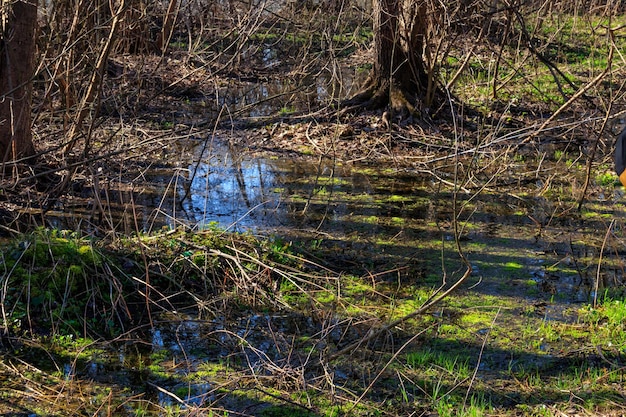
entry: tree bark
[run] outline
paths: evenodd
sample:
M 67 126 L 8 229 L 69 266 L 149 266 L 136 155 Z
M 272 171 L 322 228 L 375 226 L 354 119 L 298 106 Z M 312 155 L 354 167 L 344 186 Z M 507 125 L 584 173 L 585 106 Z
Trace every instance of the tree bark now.
M 0 0 L 0 141 L 0 163 L 33 156 L 35 152 L 32 140 L 31 121 L 32 80 L 35 60 L 35 37 L 37 22 L 37 0 L 24 0 L 12 1 Z
M 420 104 L 426 98 L 429 81 L 423 58 L 427 40 L 428 29 L 426 17 L 427 10 L 427 0 L 374 0 L 374 44 L 375 60 L 369 77 L 363 89 L 344 104 L 348 107 L 357 106 L 373 109 L 386 107 L 394 113 L 394 117 L 416 113 L 415 105 Z

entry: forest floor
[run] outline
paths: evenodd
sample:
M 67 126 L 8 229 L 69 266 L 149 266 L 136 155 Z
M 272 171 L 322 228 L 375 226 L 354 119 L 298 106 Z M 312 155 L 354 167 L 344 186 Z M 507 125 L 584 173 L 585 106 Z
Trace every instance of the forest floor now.
M 98 126 L 88 151 L 95 158 L 83 164 L 62 196 L 26 180 L 20 193 L 6 188 L 6 209 L 21 210 L 23 222 L 8 223 L 3 230 L 11 235 L 3 245 L 2 315 L 4 331 L 0 353 L 0 415 L 77 415 L 424 416 L 616 416 L 625 414 L 626 305 L 623 288 L 624 210 L 611 159 L 614 131 L 600 128 L 606 117 L 599 110 L 577 102 L 546 126 L 555 106 L 494 100 L 487 109 L 476 100 L 443 117 L 426 116 L 411 124 L 399 119 L 384 127 L 381 110 L 340 115 L 311 105 L 310 89 L 298 86 L 289 94 L 278 74 L 286 68 L 248 78 L 245 67 L 238 75 L 217 75 L 174 52 L 167 58 L 122 56 L 112 59 Z M 197 161 L 196 149 L 214 141 L 229 145 L 235 156 L 287 161 L 292 174 L 278 190 L 287 211 L 281 216 L 299 221 L 261 232 L 231 233 L 213 224 L 197 225 L 174 222 L 180 227 L 142 228 L 139 212 L 150 211 L 133 200 L 149 193 L 140 181 L 170 183 Z M 37 134 L 51 150 L 62 137 L 60 123 L 38 123 Z M 51 151 L 46 161 L 53 191 L 61 183 L 63 155 Z M 424 311 L 420 309 L 458 282 L 456 290 Z M 277 78 L 281 89 L 262 96 L 243 93 L 268 89 Z M 355 73 L 366 53 L 343 63 Z M 48 204 L 56 219 L 45 218 L 40 209 Z M 130 191 L 124 205 L 111 197 Z M 71 158 L 81 155 L 80 142 Z

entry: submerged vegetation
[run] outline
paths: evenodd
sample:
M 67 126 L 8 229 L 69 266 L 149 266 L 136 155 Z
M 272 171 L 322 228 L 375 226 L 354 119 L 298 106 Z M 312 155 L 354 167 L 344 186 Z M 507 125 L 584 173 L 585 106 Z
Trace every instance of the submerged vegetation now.
M 343 113 L 334 111 L 372 67 L 369 46 L 373 38 L 370 5 L 360 2 L 248 3 L 227 0 L 205 7 L 191 1 L 179 4 L 178 23 L 161 50 L 140 34 L 153 34 L 165 13 L 157 3 L 133 11 L 133 26 L 121 35 L 107 64 L 99 102 L 85 125 L 75 103 L 87 91 L 105 26 L 63 28 L 68 9 L 54 2 L 41 28 L 41 72 L 36 79 L 34 129 L 41 141 L 43 163 L 15 179 L 2 177 L 0 265 L 0 414 L 23 416 L 84 415 L 97 416 L 479 416 L 624 415 L 626 335 L 623 192 L 611 164 L 612 141 L 624 109 L 624 10 L 596 1 L 591 13 L 567 2 L 551 1 L 487 11 L 463 1 L 471 20 L 453 9 L 428 57 L 430 73 L 445 89 L 448 101 L 421 110 L 414 120 L 384 120 L 382 112 Z M 66 142 L 70 124 L 82 125 L 71 142 Z M 81 53 L 68 54 L 69 45 L 84 47 Z M 102 22 L 95 10 L 85 22 Z

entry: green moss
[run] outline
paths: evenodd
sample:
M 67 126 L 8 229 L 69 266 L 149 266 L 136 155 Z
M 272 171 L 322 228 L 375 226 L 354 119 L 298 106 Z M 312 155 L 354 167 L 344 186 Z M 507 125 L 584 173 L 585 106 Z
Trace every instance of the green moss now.
M 265 417 L 312 417 L 316 415 L 313 412 L 306 409 L 306 407 L 299 408 L 297 407 L 285 405 L 273 405 L 263 409 L 260 416 Z
M 401 202 L 412 201 L 412 198 L 408 197 L 409 196 L 396 195 L 392 195 L 388 198 L 388 202 Z
M 522 269 L 523 267 L 524 266 L 519 263 L 511 261 L 505 263 L 505 269 L 508 271 L 518 271 Z
M 366 217 L 362 217 L 361 219 L 364 223 L 369 224 L 377 224 L 379 220 L 379 217 L 377 216 L 368 216 Z
M 323 291 L 321 292 L 317 292 L 314 297 L 318 302 L 323 303 L 323 304 L 332 302 L 336 300 L 336 297 L 334 293 L 330 291 Z
M 278 38 L 278 34 L 269 32 L 259 32 L 251 34 L 249 39 L 254 41 L 273 42 Z
M 390 220 L 392 224 L 401 226 L 405 224 L 406 222 L 406 220 L 404 218 L 400 217 L 391 217 Z

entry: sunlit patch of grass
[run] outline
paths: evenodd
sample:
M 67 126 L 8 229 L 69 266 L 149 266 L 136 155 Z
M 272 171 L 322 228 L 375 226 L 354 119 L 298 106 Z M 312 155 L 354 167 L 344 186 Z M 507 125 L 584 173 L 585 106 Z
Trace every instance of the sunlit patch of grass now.
M 50 354 L 58 355 L 60 357 L 69 357 L 81 363 L 85 363 L 96 358 L 105 356 L 106 352 L 101 345 L 92 339 L 80 337 L 74 337 L 72 334 L 68 335 L 54 334 L 46 341 L 47 349 Z M 41 358 L 42 360 L 46 360 L 45 358 Z
M 419 288 L 413 288 L 409 295 L 393 299 L 390 307 L 391 315 L 388 319 L 390 320 L 407 315 L 420 308 L 424 303 L 433 294 L 431 289 L 417 287 Z
M 270 42 L 274 42 L 279 38 L 278 34 L 271 32 L 257 32 L 249 35 L 249 40 L 253 41 Z
M 371 284 L 357 277 L 349 276 L 345 276 L 340 283 L 341 287 L 341 294 L 348 297 L 361 297 L 368 294 L 373 294 L 373 289 Z
M 582 212 L 582 216 L 588 219 L 600 218 L 605 219 L 609 219 L 613 218 L 613 214 L 611 213 L 600 213 L 595 211 L 589 210 L 583 210 Z
M 593 330 L 592 335 L 592 343 L 596 343 L 600 346 L 614 347 L 618 349 L 626 349 L 626 301 L 613 299 L 606 297 L 600 301 L 602 302 L 595 308 L 588 306 L 579 310 L 579 317 L 582 322 L 590 324 Z
M 192 371 L 182 375 L 182 380 L 189 383 L 206 383 L 209 381 L 222 381 L 237 373 L 238 369 L 228 362 L 228 361 L 221 358 L 218 360 L 206 360 L 198 364 Z
M 315 293 L 315 298 L 319 303 L 326 304 L 333 302 L 337 299 L 336 295 L 331 291 L 319 291 Z
M 429 349 L 413 351 L 406 354 L 404 360 L 405 365 L 410 368 L 417 369 L 424 372 L 424 368 L 439 368 L 449 374 L 461 379 L 466 378 L 470 375 L 469 357 L 462 355 L 457 355 L 446 352 L 435 352 Z
M 407 375 L 407 382 L 402 385 L 402 394 L 405 401 L 409 402 L 411 398 L 419 397 L 421 402 L 427 401 L 432 409 L 437 411 L 438 415 L 447 415 L 451 416 L 464 415 L 482 415 L 492 408 L 491 402 L 487 400 L 478 393 L 471 400 L 466 394 L 465 385 L 470 378 L 474 371 L 476 356 L 478 352 L 453 339 L 439 340 L 426 346 L 407 352 L 399 362 L 403 367 L 403 375 Z M 409 384 L 408 381 L 412 381 L 413 385 Z
M 517 262 L 511 261 L 505 263 L 504 267 L 504 271 L 509 274 L 516 275 L 520 273 L 520 271 L 522 271 L 524 267 L 523 265 Z
M 390 220 L 391 223 L 395 225 L 401 226 L 405 224 L 406 222 L 405 218 L 401 217 L 391 217 Z
M 387 200 L 389 202 L 405 202 L 414 201 L 414 199 L 412 196 L 396 195 L 395 194 L 390 196 L 389 196 Z
M 288 280 L 285 280 L 281 282 L 279 289 L 279 293 L 281 297 L 288 305 L 297 306 L 306 306 L 309 300 L 309 295 L 303 293 L 293 282 Z
M 374 215 L 370 216 L 368 216 L 360 217 L 360 218 L 363 223 L 374 225 L 374 224 L 378 224 L 379 220 L 379 217 Z
M 498 70 L 497 98 L 504 101 L 521 100 L 544 103 L 553 108 L 561 105 L 584 82 L 605 69 L 608 65 L 609 47 L 604 29 L 600 30 L 591 30 L 590 28 L 607 27 L 597 24 L 601 20 L 596 16 L 591 15 L 584 18 L 567 16 L 557 19 L 542 19 L 538 22 L 531 23 L 533 16 L 526 16 L 530 34 L 535 32 L 535 25 L 540 29 L 536 41 L 542 45 L 544 55 L 552 62 L 556 63 L 564 75 L 575 87 L 566 82 L 561 74 L 557 75 L 540 60 L 532 59 L 521 61 L 517 57 L 527 56 L 521 53 L 517 44 L 503 50 L 503 55 L 515 65 L 519 64 L 522 69 L 504 65 Z M 493 78 L 496 72 L 483 58 L 477 57 L 469 61 L 470 65 L 458 80 L 458 88 L 466 102 L 475 103 L 477 107 L 489 110 L 489 102 L 493 100 Z M 459 59 L 450 58 L 444 65 L 443 74 L 450 76 L 459 64 Z M 619 39 L 617 49 L 624 48 L 624 40 Z M 622 16 L 613 16 L 617 20 L 623 20 Z M 617 24 L 615 20 L 607 26 Z
M 469 329 L 478 330 L 487 328 L 491 325 L 493 318 L 493 313 L 489 314 L 485 312 L 476 309 L 467 311 L 460 316 L 459 323 L 463 326 Z

